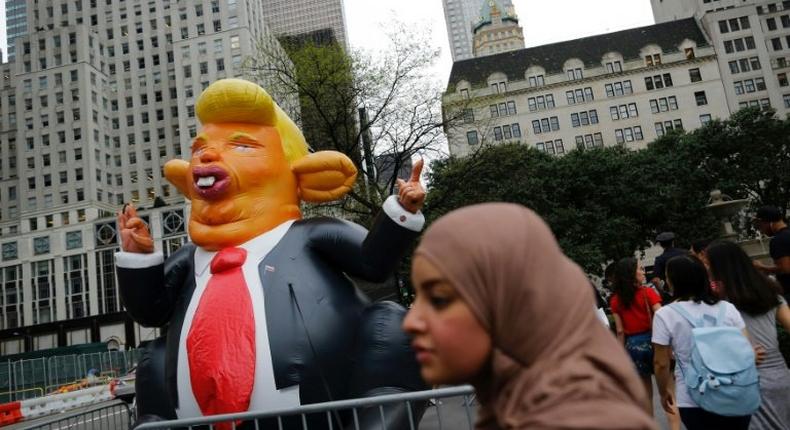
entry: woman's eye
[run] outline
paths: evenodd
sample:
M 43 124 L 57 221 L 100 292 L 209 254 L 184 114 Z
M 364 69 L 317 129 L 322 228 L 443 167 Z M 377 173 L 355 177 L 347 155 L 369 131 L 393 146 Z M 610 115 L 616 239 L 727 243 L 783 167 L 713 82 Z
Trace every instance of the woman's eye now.
M 452 299 L 446 297 L 436 296 L 431 296 L 430 295 L 429 300 L 431 304 L 434 308 L 441 309 L 445 307 L 451 303 Z

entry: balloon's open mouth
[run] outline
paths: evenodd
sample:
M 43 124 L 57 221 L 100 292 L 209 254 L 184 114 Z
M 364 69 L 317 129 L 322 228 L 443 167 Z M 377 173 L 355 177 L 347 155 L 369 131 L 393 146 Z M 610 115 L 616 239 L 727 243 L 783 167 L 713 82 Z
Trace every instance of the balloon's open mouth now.
M 202 199 L 211 200 L 221 197 L 230 185 L 230 177 L 224 169 L 216 166 L 209 166 L 203 167 L 197 166 L 192 168 L 193 181 L 195 191 Z

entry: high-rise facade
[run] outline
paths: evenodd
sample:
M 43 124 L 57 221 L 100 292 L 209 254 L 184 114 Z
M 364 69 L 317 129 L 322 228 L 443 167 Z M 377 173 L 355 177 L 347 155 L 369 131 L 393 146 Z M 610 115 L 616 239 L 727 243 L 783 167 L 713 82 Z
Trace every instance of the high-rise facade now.
M 274 34 L 278 36 L 298 36 L 330 29 L 335 40 L 343 47 L 347 47 L 348 40 L 343 1 L 339 0 L 262 0 L 264 7 L 264 18 Z
M 27 34 L 28 29 L 28 25 L 26 17 L 26 13 L 27 9 L 26 0 L 5 0 L 6 23 L 7 43 L 7 59 L 12 60 L 15 55 L 15 42 L 16 38 Z
M 473 57 L 473 29 L 475 24 L 479 23 L 481 19 L 480 14 L 481 9 L 484 5 L 488 4 L 490 0 L 443 0 L 443 4 L 446 24 L 451 53 L 453 61 L 457 61 Z M 513 5 L 511 0 L 502 0 L 497 2 L 501 5 L 502 9 L 507 13 L 515 15 Z
M 557 156 L 574 149 L 617 145 L 637 149 L 674 128 L 693 129 L 715 118 L 727 118 L 730 113 L 715 52 L 695 20 L 689 18 L 676 21 L 507 52 L 455 62 L 443 100 L 444 111 L 464 114 L 458 124 L 447 129 L 450 154 L 462 156 L 474 152 L 482 145 L 492 143 L 519 142 Z
M 191 141 L 198 127 L 194 106 L 197 97 L 210 82 L 227 77 L 244 77 L 243 62 L 259 41 L 279 46 L 263 19 L 262 0 L 200 0 L 187 3 L 168 0 L 56 0 L 45 2 L 26 0 L 26 27 L 32 30 L 17 39 L 15 60 L 0 66 L 0 300 L 0 355 L 35 349 L 112 339 L 131 346 L 156 334 L 132 323 L 123 313 L 115 282 L 113 254 L 118 248 L 114 214 L 124 202 L 134 202 L 150 226 L 158 248 L 168 254 L 187 240 L 185 223 L 190 208 L 163 177 L 162 167 L 169 159 L 189 157 Z M 284 106 L 297 104 L 294 96 L 272 94 Z
M 790 15 L 790 1 L 746 0 L 651 0 L 656 22 L 670 21 L 674 19 L 692 16 L 700 22 L 716 51 L 720 70 L 725 87 L 727 103 L 732 113 L 745 106 L 760 104 L 773 106 L 782 116 L 790 111 Z

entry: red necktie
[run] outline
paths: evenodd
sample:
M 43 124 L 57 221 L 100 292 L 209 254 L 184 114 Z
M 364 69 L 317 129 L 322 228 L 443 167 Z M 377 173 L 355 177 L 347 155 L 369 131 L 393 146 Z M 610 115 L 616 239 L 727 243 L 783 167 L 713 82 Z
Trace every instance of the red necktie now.
M 239 248 L 225 248 L 216 254 L 211 263 L 211 276 L 196 309 L 186 342 L 192 389 L 203 416 L 248 411 L 255 374 L 255 324 L 252 303 L 241 267 L 246 259 L 246 250 Z M 216 428 L 230 428 L 230 423 L 223 423 Z

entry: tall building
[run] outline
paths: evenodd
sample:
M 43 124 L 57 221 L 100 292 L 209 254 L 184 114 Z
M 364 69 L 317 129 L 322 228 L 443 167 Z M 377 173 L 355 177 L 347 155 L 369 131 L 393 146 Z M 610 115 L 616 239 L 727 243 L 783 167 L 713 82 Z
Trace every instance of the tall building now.
M 480 11 L 482 6 L 490 0 L 443 0 L 443 4 L 446 24 L 451 54 L 454 62 L 473 57 L 473 26 L 481 21 Z M 506 13 L 516 16 L 511 0 L 500 0 L 500 4 Z
M 714 118 L 726 118 L 730 114 L 715 51 L 694 19 L 690 18 L 648 26 L 454 62 L 443 102 L 444 112 L 463 113 L 462 121 L 447 130 L 450 153 L 465 156 L 483 144 L 510 141 L 520 142 L 552 154 L 562 154 L 572 149 L 618 145 L 639 149 L 667 131 L 677 128 L 690 129 L 698 127 Z
M 513 9 L 505 10 L 498 0 L 486 0 L 481 8 L 479 20 L 473 27 L 473 53 L 475 57 L 525 48 L 523 28 L 519 26 L 518 19 Z
M 744 0 L 651 0 L 656 22 L 663 22 L 684 17 L 695 17 L 705 31 L 716 51 L 729 109 L 733 112 L 745 106 L 760 104 L 773 106 L 781 115 L 790 111 L 790 82 L 787 77 L 790 72 L 790 1 Z
M 15 49 L 14 47 L 16 38 L 27 34 L 28 29 L 28 25 L 26 17 L 26 0 L 6 0 L 5 3 L 7 43 L 7 56 L 9 61 L 13 59 L 15 55 Z
M 343 2 L 342 0 L 262 0 L 264 7 L 264 17 L 268 25 L 276 36 L 299 36 L 327 29 L 331 30 L 334 38 L 340 45 L 347 48 L 348 40 Z
M 130 346 L 157 335 L 155 330 L 143 330 L 122 313 L 115 280 L 113 254 L 119 248 L 114 215 L 124 202 L 134 202 L 151 228 L 157 248 L 168 254 L 187 240 L 185 223 L 190 208 L 162 176 L 162 167 L 169 159 L 189 157 L 190 145 L 198 127 L 194 106 L 196 98 L 209 83 L 221 78 L 243 76 L 242 63 L 260 40 L 279 46 L 264 21 L 262 0 L 200 0 L 187 3 L 170 0 L 52 0 L 46 2 L 23 0 L 27 28 L 35 29 L 17 39 L 15 60 L 0 66 L 0 320 L 0 355 L 50 347 L 111 340 Z M 297 105 L 295 96 L 272 94 L 283 105 Z

